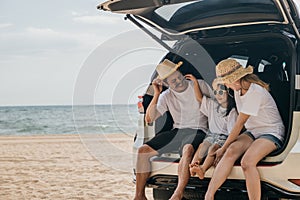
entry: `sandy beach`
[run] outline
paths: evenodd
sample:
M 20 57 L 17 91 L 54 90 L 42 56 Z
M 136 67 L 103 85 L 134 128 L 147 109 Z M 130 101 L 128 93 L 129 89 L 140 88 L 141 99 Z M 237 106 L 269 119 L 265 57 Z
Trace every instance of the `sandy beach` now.
M 118 161 L 124 159 L 124 154 L 117 152 L 111 157 L 105 144 L 110 144 L 125 153 L 132 152 L 132 137 L 124 134 L 106 134 L 105 139 L 96 137 L 96 139 L 91 136 L 84 138 L 78 135 L 58 135 L 36 136 L 0 136 L 0 199 L 63 199 L 99 199 L 103 200 L 116 199 L 133 199 L 135 185 L 132 181 L 132 176 L 131 169 L 125 170 L 122 168 L 118 169 Z M 152 199 L 152 193 L 151 189 L 146 189 L 148 199 Z M 100 161 L 101 158 L 106 158 L 106 160 Z M 130 169 L 130 164 L 126 167 Z M 120 163 L 123 167 L 125 165 Z

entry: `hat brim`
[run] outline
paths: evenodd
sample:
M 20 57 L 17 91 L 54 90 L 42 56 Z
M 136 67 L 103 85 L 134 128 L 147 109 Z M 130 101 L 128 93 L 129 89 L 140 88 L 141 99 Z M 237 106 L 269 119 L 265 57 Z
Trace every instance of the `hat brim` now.
M 219 85 L 224 85 L 224 82 L 219 78 L 215 78 L 212 83 L 213 90 L 214 88 L 215 90 L 218 86 Z
M 223 77 L 217 77 L 218 84 L 230 84 L 235 82 L 245 76 L 249 74 L 252 74 L 253 72 L 253 68 L 250 64 L 247 68 L 240 67 L 240 68 L 230 74 Z
M 184 63 L 181 61 L 177 63 L 175 67 L 171 70 L 168 72 L 170 73 L 168 73 L 163 76 L 162 77 L 158 75 L 158 78 L 162 80 L 166 79 L 168 77 L 176 71 L 177 71 L 177 69 Z

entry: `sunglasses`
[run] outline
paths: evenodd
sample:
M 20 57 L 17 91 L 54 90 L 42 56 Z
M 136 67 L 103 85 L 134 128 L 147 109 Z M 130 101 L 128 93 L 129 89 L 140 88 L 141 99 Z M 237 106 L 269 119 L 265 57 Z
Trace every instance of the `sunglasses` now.
M 226 91 L 227 93 L 227 89 L 226 86 L 222 85 L 220 85 L 220 90 L 213 90 L 214 95 L 218 95 L 216 94 L 223 95 Z
M 225 90 L 215 90 L 213 91 L 214 95 L 218 95 L 216 94 L 222 95 L 226 92 L 228 91 Z

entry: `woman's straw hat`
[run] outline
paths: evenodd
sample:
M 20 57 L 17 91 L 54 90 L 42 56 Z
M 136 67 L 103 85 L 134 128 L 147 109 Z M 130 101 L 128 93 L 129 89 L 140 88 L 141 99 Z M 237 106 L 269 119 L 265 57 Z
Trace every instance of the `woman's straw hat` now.
M 253 72 L 253 67 L 249 65 L 247 68 L 245 68 L 238 62 L 234 59 L 225 59 L 218 63 L 216 67 L 216 73 L 217 79 L 215 83 L 221 83 L 225 84 L 226 83 L 228 84 L 233 83 L 248 74 L 252 74 Z
M 165 59 L 165 60 L 158 65 L 157 64 L 156 70 L 159 76 L 157 77 L 162 80 L 163 80 L 175 72 L 183 63 L 182 61 L 178 62 L 178 64 L 176 64 L 167 59 Z

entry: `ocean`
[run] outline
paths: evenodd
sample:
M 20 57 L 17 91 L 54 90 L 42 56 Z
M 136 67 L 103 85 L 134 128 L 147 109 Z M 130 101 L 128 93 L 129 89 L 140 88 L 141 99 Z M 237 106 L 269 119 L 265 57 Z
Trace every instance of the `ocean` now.
M 137 128 L 138 115 L 137 105 L 104 105 L 82 106 L 73 106 L 14 106 L 0 107 L 0 135 L 37 135 L 60 134 L 95 134 L 118 133 L 134 133 Z

